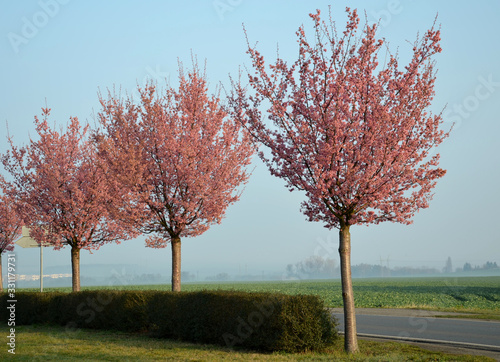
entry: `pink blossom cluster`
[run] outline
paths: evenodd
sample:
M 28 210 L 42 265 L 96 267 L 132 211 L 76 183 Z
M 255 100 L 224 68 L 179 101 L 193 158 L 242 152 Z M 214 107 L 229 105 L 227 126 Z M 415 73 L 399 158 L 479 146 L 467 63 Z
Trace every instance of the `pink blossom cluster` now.
M 249 95 L 247 89 L 239 83 L 234 84 L 231 100 L 234 109 L 233 113 L 247 128 L 258 142 L 270 150 L 271 156 L 259 153 L 272 174 L 286 180 L 290 190 L 303 190 L 308 198 L 301 206 L 310 221 L 322 221 L 327 228 L 392 221 L 408 224 L 419 209 L 427 207 L 437 180 L 446 173 L 438 167 L 439 155 L 431 156 L 431 151 L 449 135 L 441 129 L 441 114 L 433 115 L 427 109 L 434 96 L 435 70 L 431 57 L 440 52 L 440 31 L 433 28 L 414 43 L 412 59 L 403 71 L 398 68 L 398 58 L 391 54 L 386 55 L 388 62 L 382 66 L 377 59 L 385 41 L 375 38 L 377 25 L 366 25 L 361 36 L 357 35 L 359 20 L 356 10 L 347 9 L 348 21 L 345 31 L 341 34 L 320 19 L 320 12 L 310 15 L 315 27 L 314 42 L 308 41 L 303 26 L 297 32 L 299 47 L 298 59 L 290 65 L 279 57 L 267 68 L 262 55 L 252 46 L 248 45 L 248 52 L 252 60 L 254 73 L 248 75 L 250 85 L 254 92 Z M 262 114 L 264 107 L 272 124 L 268 124 Z

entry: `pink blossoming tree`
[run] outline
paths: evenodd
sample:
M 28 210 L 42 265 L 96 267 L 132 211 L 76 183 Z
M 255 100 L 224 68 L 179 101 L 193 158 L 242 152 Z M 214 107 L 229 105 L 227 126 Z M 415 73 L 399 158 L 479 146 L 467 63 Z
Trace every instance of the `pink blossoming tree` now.
M 30 228 L 31 236 L 39 242 L 47 243 L 57 249 L 67 246 L 71 248 L 72 282 L 73 291 L 80 291 L 80 249 L 96 250 L 106 243 L 116 242 L 133 237 L 137 234 L 116 220 L 114 201 L 122 196 L 108 185 L 106 171 L 98 161 L 96 150 L 88 136 L 88 126 L 82 127 L 76 117 L 71 118 L 66 131 L 57 132 L 49 127 L 48 120 L 50 109 L 44 108 L 42 113 L 43 119 L 35 118 L 36 130 L 40 140 L 31 139 L 28 146 L 19 148 L 14 145 L 11 138 L 11 149 L 1 158 L 6 170 L 11 174 L 13 181 L 7 186 L 7 192 L 10 198 L 15 201 L 17 210 L 24 224 Z
M 320 19 L 320 11 L 310 15 L 315 31 L 313 43 L 307 39 L 303 26 L 297 32 L 299 47 L 298 59 L 290 65 L 280 58 L 267 69 L 262 55 L 253 47 L 248 44 L 248 52 L 252 61 L 254 73 L 248 75 L 253 94 L 249 96 L 241 83 L 235 83 L 231 97 L 235 117 L 250 131 L 256 140 L 270 150 L 270 156 L 259 153 L 273 175 L 285 179 L 290 190 L 303 190 L 307 198 L 302 205 L 302 210 L 310 221 L 321 221 L 328 228 L 339 228 L 342 291 L 345 321 L 345 347 L 348 352 L 358 351 L 350 261 L 351 245 L 350 226 L 389 221 L 410 224 L 413 216 L 418 210 L 427 207 L 437 180 L 446 173 L 438 167 L 439 155 L 431 156 L 431 150 L 445 139 L 447 134 L 440 129 L 441 115 L 432 115 L 427 109 L 433 100 L 435 75 L 433 56 L 440 51 L 440 32 L 433 27 L 414 43 L 411 59 L 403 70 L 399 70 L 397 57 L 388 53 L 386 64 L 379 64 L 378 55 L 385 41 L 376 39 L 377 25 L 365 25 L 362 35 L 357 35 L 359 20 L 356 10 L 347 9 L 348 20 L 345 32 L 338 34 L 331 18 L 328 24 Z M 261 118 L 261 107 L 267 107 L 268 118 L 274 123 L 271 127 Z
M 129 200 L 128 216 L 122 217 L 150 237 L 146 241 L 147 247 L 164 248 L 170 243 L 172 250 L 172 291 L 181 291 L 181 238 L 201 235 L 213 224 L 220 223 L 228 206 L 239 199 L 241 192 L 237 188 L 246 182 L 248 177 L 246 167 L 250 162 L 254 149 L 247 134 L 243 132 L 241 125 L 228 115 L 219 98 L 208 93 L 206 77 L 196 67 L 186 75 L 180 68 L 178 90 L 168 86 L 160 92 L 153 83 L 139 89 L 140 99 L 137 103 L 131 98 L 125 99 L 110 93 L 108 99 L 101 98 L 102 110 L 98 116 L 105 132 L 95 135 L 102 158 L 106 160 L 116 183 L 134 196 Z

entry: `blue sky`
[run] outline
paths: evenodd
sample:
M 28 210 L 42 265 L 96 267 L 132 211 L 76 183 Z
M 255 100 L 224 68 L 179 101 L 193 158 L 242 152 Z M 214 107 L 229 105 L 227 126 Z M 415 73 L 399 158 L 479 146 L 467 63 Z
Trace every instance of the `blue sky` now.
M 274 60 L 278 43 L 283 58 L 293 62 L 297 53 L 295 31 L 303 23 L 310 32 L 311 26 L 308 14 L 318 8 L 326 15 L 330 3 L 339 29 L 345 26 L 345 1 L 267 1 L 233 0 L 175 1 L 12 0 L 0 2 L 0 152 L 7 150 L 6 121 L 16 144 L 25 144 L 34 133 L 33 118 L 46 103 L 52 110 L 52 121 L 64 126 L 71 115 L 93 124 L 93 113 L 99 110 L 97 92 L 115 86 L 130 93 L 147 79 L 176 81 L 178 59 L 189 67 L 193 52 L 202 63 L 206 58 L 207 74 L 213 91 L 220 82 L 228 86 L 230 73 L 235 77 L 240 66 L 250 66 L 242 24 L 246 27 L 250 43 L 255 43 L 268 61 Z M 487 261 L 500 262 L 500 247 L 498 225 L 500 144 L 497 140 L 500 129 L 498 106 L 500 102 L 500 22 L 500 1 L 427 1 L 391 0 L 387 1 L 353 1 L 348 3 L 372 22 L 380 19 L 379 37 L 385 37 L 393 51 L 398 47 L 402 65 L 408 59 L 415 36 L 431 27 L 437 13 L 442 29 L 442 53 L 436 57 L 438 72 L 433 112 L 444 110 L 445 128 L 456 122 L 452 134 L 439 148 L 441 164 L 448 172 L 435 189 L 435 196 L 428 209 L 420 211 L 411 227 L 389 223 L 367 227 L 352 227 L 352 262 L 403 266 L 428 266 L 442 268 L 450 255 L 455 268 L 467 262 L 480 266 Z M 282 181 L 272 177 L 260 161 L 254 160 L 255 169 L 240 202 L 230 207 L 224 220 L 201 236 L 183 240 L 183 270 L 203 274 L 224 272 L 235 274 L 244 271 L 255 274 L 284 271 L 287 264 L 315 255 L 337 259 L 338 234 L 336 230 L 328 230 L 318 223 L 308 223 L 299 210 L 303 194 L 287 192 Z M 145 249 L 143 237 L 117 245 L 106 245 L 93 254 L 82 252 L 82 265 L 99 264 L 137 264 L 146 270 L 155 267 L 167 276 L 170 272 L 170 249 Z M 36 271 L 38 266 L 38 250 L 16 248 L 20 274 Z M 45 250 L 45 267 L 70 265 L 69 249 L 59 251 Z

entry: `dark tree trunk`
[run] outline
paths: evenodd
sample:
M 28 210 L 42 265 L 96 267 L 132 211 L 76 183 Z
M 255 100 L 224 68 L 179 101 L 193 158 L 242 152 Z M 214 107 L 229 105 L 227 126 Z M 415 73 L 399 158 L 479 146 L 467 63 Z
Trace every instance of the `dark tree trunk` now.
M 71 251 L 72 276 L 72 292 L 76 292 L 80 291 L 80 250 L 77 246 L 72 246 Z
M 341 226 L 339 234 L 339 250 L 341 266 L 341 278 L 344 314 L 345 326 L 345 351 L 349 353 L 355 353 L 359 351 L 357 339 L 356 323 L 354 299 L 352 284 L 351 267 L 351 244 L 349 226 Z
M 173 237 L 171 242 L 172 248 L 172 282 L 171 280 L 172 287 L 172 291 L 177 292 L 181 292 L 181 240 L 178 236 L 174 238 Z

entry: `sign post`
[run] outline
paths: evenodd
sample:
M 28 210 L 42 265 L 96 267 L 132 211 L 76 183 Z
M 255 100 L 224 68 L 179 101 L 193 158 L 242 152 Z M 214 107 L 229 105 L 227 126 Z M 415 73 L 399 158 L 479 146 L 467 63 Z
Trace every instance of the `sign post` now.
M 39 247 L 40 249 L 40 292 L 43 292 L 43 247 L 42 243 L 38 243 L 35 239 L 31 238 L 30 233 L 30 229 L 24 226 L 22 228 L 22 237 L 15 243 L 18 245 L 22 247 L 23 248 L 30 248 Z

